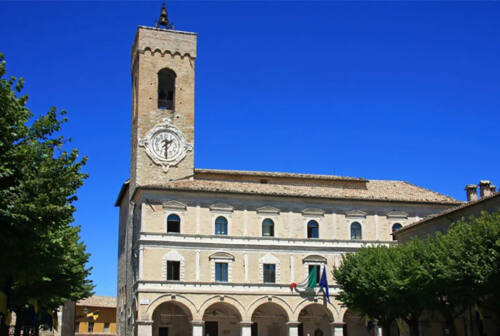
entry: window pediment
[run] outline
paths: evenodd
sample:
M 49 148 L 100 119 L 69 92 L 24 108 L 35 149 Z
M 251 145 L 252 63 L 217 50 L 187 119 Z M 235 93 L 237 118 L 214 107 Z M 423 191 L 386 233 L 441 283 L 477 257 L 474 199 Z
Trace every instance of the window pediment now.
M 359 210 L 350 210 L 345 212 L 347 218 L 348 217 L 361 218 L 365 218 L 367 215 L 367 213 L 363 211 Z
M 408 218 L 408 213 L 401 211 L 392 211 L 386 214 L 387 218 Z
M 269 206 L 263 206 L 265 207 L 261 207 L 257 209 L 256 208 L 257 213 L 262 214 L 269 214 L 278 215 L 280 212 L 281 211 L 277 208 Z
M 260 258 L 259 261 L 260 263 L 265 264 L 279 264 L 280 262 L 278 258 L 273 255 L 269 253 L 267 253 L 267 254 Z
M 302 211 L 303 216 L 304 215 L 315 216 L 324 216 L 325 211 L 323 209 L 313 208 L 307 208 Z
M 226 252 L 217 252 L 209 256 L 209 259 L 212 260 L 216 259 L 219 260 L 225 260 L 234 261 L 235 257 L 231 254 Z
M 187 205 L 183 203 L 174 200 L 170 200 L 170 201 L 165 202 L 164 201 L 162 205 L 164 209 L 169 210 L 185 210 L 187 209 Z
M 209 207 L 211 211 L 220 212 L 233 212 L 234 208 L 233 206 L 227 204 L 221 203 L 215 203 L 217 204 L 213 204 Z
M 327 263 L 327 259 L 325 257 L 318 255 L 309 255 L 303 259 L 303 263 Z

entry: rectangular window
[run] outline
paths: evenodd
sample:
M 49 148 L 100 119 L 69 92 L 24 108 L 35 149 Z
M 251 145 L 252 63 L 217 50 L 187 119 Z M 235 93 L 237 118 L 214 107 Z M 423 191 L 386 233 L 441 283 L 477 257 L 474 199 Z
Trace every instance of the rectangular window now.
M 228 280 L 228 264 L 226 263 L 215 263 L 215 280 L 219 282 L 227 282 Z
M 94 331 L 94 322 L 89 322 L 88 327 L 88 332 L 90 333 Z
M 275 269 L 275 264 L 264 264 L 263 267 L 263 279 L 265 283 L 274 283 L 276 282 Z
M 180 280 L 180 262 L 178 261 L 167 261 L 167 280 Z
M 318 265 L 309 265 L 309 274 L 312 274 L 310 273 L 315 272 L 316 280 L 316 285 L 319 284 L 321 274 L 320 271 L 320 266 Z
M 79 322 L 75 322 L 74 331 L 76 333 L 78 333 L 80 331 L 79 327 L 80 329 L 80 324 Z
M 107 332 L 107 334 L 110 330 L 110 323 L 106 322 L 105 324 L 104 322 L 104 332 Z

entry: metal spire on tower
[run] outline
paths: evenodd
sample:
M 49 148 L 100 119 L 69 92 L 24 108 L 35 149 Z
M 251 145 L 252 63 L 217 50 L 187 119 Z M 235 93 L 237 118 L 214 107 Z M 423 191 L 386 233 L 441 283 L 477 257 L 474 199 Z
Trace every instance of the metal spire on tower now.
M 171 22 L 170 22 L 168 18 L 168 14 L 165 3 L 164 1 L 163 3 L 159 19 L 156 24 L 156 28 L 162 27 L 166 29 L 173 29 L 173 26 Z

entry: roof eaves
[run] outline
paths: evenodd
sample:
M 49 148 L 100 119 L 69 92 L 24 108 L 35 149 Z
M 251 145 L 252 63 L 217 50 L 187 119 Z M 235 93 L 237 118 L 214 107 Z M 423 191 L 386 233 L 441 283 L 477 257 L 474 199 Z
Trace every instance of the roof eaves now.
M 114 206 L 119 207 L 123 196 L 126 192 L 129 186 L 130 182 L 129 180 L 126 180 L 122 185 L 116 200 Z

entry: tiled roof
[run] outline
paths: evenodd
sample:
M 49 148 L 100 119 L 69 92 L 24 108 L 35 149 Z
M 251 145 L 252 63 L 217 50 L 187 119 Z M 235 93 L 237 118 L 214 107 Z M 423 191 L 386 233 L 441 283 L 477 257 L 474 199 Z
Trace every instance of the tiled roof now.
M 431 203 L 457 205 L 462 203 L 449 196 L 445 195 L 401 181 L 381 180 L 367 180 L 359 178 L 333 176 L 283 173 L 255 172 L 216 170 L 196 169 L 194 180 L 181 180 L 165 182 L 165 184 L 142 186 L 144 188 L 171 190 L 214 192 L 275 196 L 301 197 L 333 199 L 360 200 L 389 201 Z M 269 183 L 259 183 L 259 177 L 269 177 Z
M 425 223 L 429 222 L 437 218 L 451 214 L 457 212 L 461 210 L 489 200 L 500 196 L 500 191 L 489 196 L 483 197 L 479 199 L 474 201 L 466 202 L 458 206 L 445 210 L 440 213 L 433 215 L 427 217 L 419 221 L 410 224 L 405 226 L 393 233 L 397 236 L 399 234 L 417 226 L 426 225 Z
M 78 301 L 77 304 L 79 306 L 102 307 L 105 307 L 116 308 L 116 299 L 115 297 L 103 296 L 91 296 L 91 297 Z

